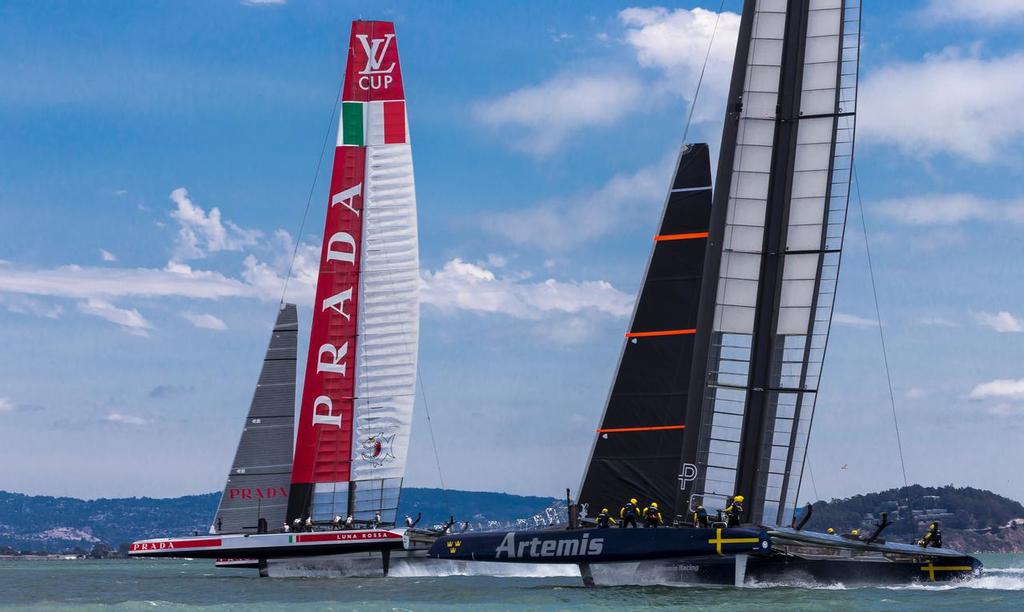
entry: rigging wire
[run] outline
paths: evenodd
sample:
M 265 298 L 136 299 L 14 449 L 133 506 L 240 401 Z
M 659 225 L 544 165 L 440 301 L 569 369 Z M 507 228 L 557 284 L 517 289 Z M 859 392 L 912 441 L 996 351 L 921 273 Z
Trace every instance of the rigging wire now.
M 687 143 L 687 136 L 690 128 L 701 87 L 712 49 L 714 40 L 717 33 L 721 15 L 724 9 L 726 0 L 722 0 L 719 8 L 716 14 L 716 19 L 709 41 L 707 50 L 698 80 L 690 106 L 687 119 L 684 130 L 682 141 L 684 145 Z
M 451 506 L 449 502 L 447 488 L 444 479 L 431 417 L 429 409 L 425 387 L 421 370 L 417 359 L 417 382 L 423 401 L 423 405 L 433 450 L 437 470 L 442 492 L 443 502 L 447 511 L 451 514 Z
M 336 95 L 332 101 L 331 112 L 325 130 L 321 149 L 314 176 L 308 195 L 298 232 L 295 236 L 295 241 L 293 252 L 283 286 L 280 304 L 284 303 L 288 286 L 294 267 L 301 241 L 303 229 L 306 222 L 311 203 L 320 174 L 327 146 L 338 108 L 344 82 L 344 75 L 341 76 Z
M 873 263 L 868 236 L 868 229 L 859 180 L 855 163 L 852 163 L 852 170 L 857 197 L 858 206 L 860 213 L 872 292 L 882 352 L 883 362 L 886 376 L 899 456 L 903 479 L 904 487 L 909 486 L 902 445 L 893 384 L 889 364 L 884 329 L 881 317 Z
M 808 461 L 807 464 L 807 468 L 808 474 L 810 478 L 810 482 L 816 499 L 815 501 L 821 501 L 821 498 L 817 490 L 812 468 L 812 462 Z

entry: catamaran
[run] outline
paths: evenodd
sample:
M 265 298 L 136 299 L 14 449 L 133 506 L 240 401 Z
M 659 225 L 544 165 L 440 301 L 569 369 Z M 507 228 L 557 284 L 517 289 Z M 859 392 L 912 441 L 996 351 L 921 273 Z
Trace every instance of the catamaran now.
M 444 536 L 430 550 L 432 558 L 578 564 L 586 584 L 700 583 L 743 584 L 751 581 L 806 580 L 851 583 L 946 581 L 979 572 L 981 562 L 958 551 L 884 542 L 885 521 L 865 539 L 806 532 L 794 518 L 832 315 L 845 229 L 853 160 L 860 42 L 860 0 L 744 0 L 714 189 L 707 144 L 683 145 L 622 352 L 578 496 L 577 515 L 567 529 Z M 605 507 L 616 511 L 630 497 L 656 502 L 672 527 L 646 530 L 593 528 L 592 517 Z M 730 529 L 722 522 L 705 529 L 694 525 L 693 513 L 701 506 L 713 516 L 739 494 L 745 499 L 745 525 Z
M 261 573 L 273 575 L 279 565 L 290 571 L 308 562 L 349 574 L 367 571 L 387 573 L 392 553 L 416 548 L 417 532 L 395 527 L 411 427 L 417 369 L 419 305 L 419 275 L 416 200 L 406 103 L 394 24 L 387 21 L 353 21 L 343 87 L 323 240 L 297 434 L 294 430 L 298 322 L 295 305 L 282 303 L 239 444 L 210 533 L 204 536 L 150 539 L 131 544 L 131 556 L 217 558 L 224 565 L 259 565 Z

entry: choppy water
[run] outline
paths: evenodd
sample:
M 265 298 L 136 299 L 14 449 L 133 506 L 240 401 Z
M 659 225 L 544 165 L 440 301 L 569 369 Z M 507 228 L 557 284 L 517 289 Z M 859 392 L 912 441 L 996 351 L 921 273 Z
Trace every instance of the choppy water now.
M 254 570 L 221 570 L 204 561 L 146 560 L 104 561 L 0 561 L 0 609 L 182 609 L 249 610 L 278 609 L 285 605 L 297 609 L 324 610 L 446 610 L 457 604 L 492 610 L 540 610 L 682 608 L 704 610 L 748 610 L 753 608 L 787 610 L 909 610 L 1024 609 L 1024 555 L 981 555 L 987 569 L 981 577 L 959 585 L 876 588 L 845 588 L 838 586 L 815 588 L 774 587 L 768 584 L 753 588 L 653 587 L 583 588 L 577 578 L 524 576 L 501 578 L 464 576 L 357 579 L 259 579 Z

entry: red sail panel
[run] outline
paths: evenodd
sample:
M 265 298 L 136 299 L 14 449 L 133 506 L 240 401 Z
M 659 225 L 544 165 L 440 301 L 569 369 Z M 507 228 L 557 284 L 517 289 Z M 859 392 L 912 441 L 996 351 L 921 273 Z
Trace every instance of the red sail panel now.
M 349 53 L 342 101 L 359 101 L 404 100 L 404 94 L 394 26 L 392 22 L 368 21 L 353 21 Z
M 363 183 L 365 170 L 365 147 L 341 146 L 336 149 L 312 323 L 292 476 L 292 483 L 340 482 L 349 480 L 352 439 L 352 418 L 356 369 L 358 293 L 362 230 Z
M 310 343 L 302 395 L 292 474 L 292 485 L 347 482 L 351 478 L 353 434 L 353 411 L 357 363 L 359 283 L 363 234 L 362 211 L 365 193 L 367 104 L 405 99 L 393 22 L 353 21 L 342 98 L 341 102 L 349 103 L 339 115 L 339 135 L 334 161 L 310 336 Z M 289 518 L 307 512 L 312 488 L 301 487 L 302 492 L 289 509 Z M 391 127 L 388 135 L 391 140 L 406 136 L 404 102 L 401 109 L 388 109 L 395 120 L 401 110 L 401 129 Z

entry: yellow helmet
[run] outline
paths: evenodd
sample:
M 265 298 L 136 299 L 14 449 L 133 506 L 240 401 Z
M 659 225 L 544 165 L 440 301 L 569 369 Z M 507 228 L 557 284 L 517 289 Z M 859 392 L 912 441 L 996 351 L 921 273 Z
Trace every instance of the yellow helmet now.
M 852 535 L 859 535 L 859 530 L 857 529 L 853 529 L 851 532 Z
M 833 528 L 829 527 L 826 531 L 827 534 L 834 534 L 835 532 Z
M 734 501 L 742 503 L 744 501 L 744 497 L 741 495 L 737 495 L 734 497 Z
M 631 498 L 630 501 L 630 503 L 635 504 L 639 503 L 638 502 L 636 498 Z
M 610 511 L 606 508 L 604 508 L 600 511 L 603 513 L 607 513 Z
M 651 504 L 651 508 L 657 509 L 658 507 L 658 506 L 657 502 L 652 502 Z

